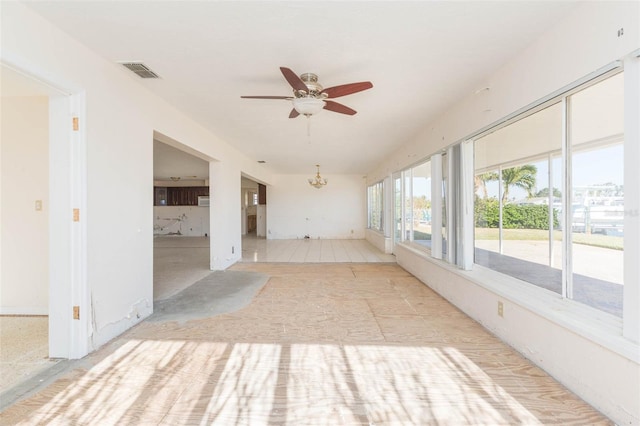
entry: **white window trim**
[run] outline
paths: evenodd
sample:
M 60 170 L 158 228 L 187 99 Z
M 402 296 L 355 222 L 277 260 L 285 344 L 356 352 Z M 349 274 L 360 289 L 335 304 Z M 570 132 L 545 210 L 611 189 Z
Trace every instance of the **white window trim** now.
M 381 180 L 367 186 L 367 192 L 366 196 L 367 200 L 367 229 L 374 231 L 385 236 L 387 227 L 386 220 L 386 214 L 385 209 L 386 205 L 385 184 L 385 180 Z M 372 212 L 374 207 L 372 197 L 372 193 L 379 187 L 378 197 L 381 204 L 379 211 L 380 216 L 379 221 L 379 228 L 372 225 Z
M 624 63 L 625 71 L 624 86 L 624 131 L 625 135 L 624 152 L 625 216 L 624 220 L 625 234 L 631 237 L 625 239 L 624 258 L 623 321 L 623 337 L 640 344 L 640 264 L 638 260 L 640 256 L 640 183 L 638 165 L 640 161 L 640 123 L 637 119 L 640 115 L 640 63 L 640 49 L 625 58 Z
M 464 270 L 471 270 L 474 263 L 474 232 L 475 226 L 474 219 L 474 185 L 473 181 L 474 169 L 474 144 L 472 140 L 467 140 L 461 144 L 461 162 L 460 166 L 461 174 L 461 207 L 463 210 L 461 213 L 461 223 L 459 239 L 459 243 L 461 246 L 461 259 L 458 265 Z
M 431 158 L 431 194 L 432 212 L 431 216 L 432 232 L 432 241 L 431 254 L 433 258 L 442 259 L 443 254 L 442 247 L 442 213 L 443 200 L 441 188 L 442 182 L 442 154 L 433 154 Z

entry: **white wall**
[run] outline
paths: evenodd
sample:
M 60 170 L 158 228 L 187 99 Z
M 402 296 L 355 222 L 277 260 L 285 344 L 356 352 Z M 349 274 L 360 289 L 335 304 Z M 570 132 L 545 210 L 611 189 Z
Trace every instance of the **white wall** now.
M 319 190 L 308 184 L 307 179 L 313 176 L 297 175 L 278 175 L 276 184 L 267 188 L 267 239 L 289 239 L 304 238 L 306 234 L 313 239 L 361 239 L 365 238 L 366 218 L 366 188 L 362 176 L 348 175 L 322 176 L 328 179 L 328 184 Z
M 210 234 L 209 223 L 209 207 L 189 206 L 154 206 L 154 235 L 164 235 L 175 234 L 185 236 L 205 236 Z
M 543 313 L 522 302 L 522 295 L 502 294 L 479 283 L 475 276 L 480 268 L 466 274 L 440 262 L 428 259 L 408 247 L 400 246 L 395 249 L 398 263 L 545 370 L 570 389 L 619 424 L 640 424 L 640 347 L 631 340 L 623 338 L 620 325 L 607 320 L 598 321 L 594 316 L 569 317 L 570 305 L 560 305 Z M 579 6 L 574 12 L 547 32 L 538 41 L 484 80 L 476 87 L 490 86 L 490 91 L 482 96 L 471 94 L 426 126 L 424 131 L 368 174 L 368 182 L 373 183 L 406 167 L 417 158 L 426 157 L 457 141 L 595 71 L 627 55 L 640 47 L 639 24 L 640 2 L 589 2 Z M 505 318 L 499 318 L 496 312 L 497 300 L 505 302 Z M 628 303 L 625 299 L 625 308 L 638 309 L 638 300 Z M 624 28 L 624 37 L 617 37 L 619 28 Z M 628 284 L 637 287 L 638 282 Z M 632 219 L 637 223 L 638 215 Z
M 89 331 L 89 350 L 101 345 L 151 314 L 153 302 L 153 138 L 156 131 L 215 161 L 210 167 L 212 202 L 211 215 L 211 246 L 212 268 L 223 269 L 239 259 L 240 249 L 231 254 L 232 247 L 240 247 L 240 177 L 242 171 L 266 183 L 272 181 L 269 169 L 249 159 L 139 84 L 135 76 L 117 64 L 106 61 L 18 2 L 5 2 L 2 6 L 1 26 L 2 48 L 0 56 L 1 61 L 73 93 L 86 92 L 86 121 L 82 123 L 87 142 L 86 162 L 87 166 L 87 211 L 81 214 L 87 229 L 86 268 L 87 304 L 80 305 L 81 317 Z
M 221 270 L 225 269 L 241 259 L 241 216 L 241 204 L 238 200 L 241 196 L 241 179 L 240 170 L 229 162 L 210 162 L 210 201 L 212 208 L 210 208 L 210 226 L 212 239 L 217 239 L 216 244 L 212 243 L 210 253 L 212 270 Z
M 44 315 L 48 313 L 49 293 L 49 181 L 48 177 L 49 165 L 49 97 L 24 96 L 26 97 L 2 97 L 1 144 L 1 164 L 0 171 L 2 175 L 1 221 L 0 230 L 2 237 L 2 257 L 0 263 L 0 314 L 31 314 Z M 36 212 L 35 201 L 40 200 L 43 209 Z
M 370 229 L 366 229 L 365 237 L 367 241 L 383 253 L 390 254 L 393 252 L 393 239 L 389 237 L 385 237 L 383 234 L 378 231 Z

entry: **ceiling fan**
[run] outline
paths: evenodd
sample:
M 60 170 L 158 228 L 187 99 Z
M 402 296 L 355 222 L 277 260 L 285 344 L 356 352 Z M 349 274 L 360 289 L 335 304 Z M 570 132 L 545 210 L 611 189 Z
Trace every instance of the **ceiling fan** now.
M 372 88 L 373 86 L 371 82 L 360 82 L 331 87 L 324 89 L 318 82 L 318 75 L 311 73 L 305 73 L 298 76 L 291 69 L 284 67 L 280 67 L 281 72 L 293 89 L 293 96 L 241 96 L 241 98 L 250 99 L 274 99 L 291 100 L 294 106 L 288 118 L 295 118 L 301 114 L 309 117 L 323 109 L 347 115 L 355 115 L 356 111 L 331 99 L 337 98 Z

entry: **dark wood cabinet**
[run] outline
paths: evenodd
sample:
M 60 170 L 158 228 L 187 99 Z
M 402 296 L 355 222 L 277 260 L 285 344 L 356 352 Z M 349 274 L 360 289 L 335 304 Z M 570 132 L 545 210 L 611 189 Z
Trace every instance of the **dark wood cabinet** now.
M 179 205 L 186 206 L 198 206 L 198 197 L 203 196 L 209 196 L 209 187 L 155 187 L 154 196 L 154 205 L 159 206 L 175 206 Z
M 266 186 L 262 184 L 258 184 L 258 203 L 259 205 L 263 205 L 267 204 Z

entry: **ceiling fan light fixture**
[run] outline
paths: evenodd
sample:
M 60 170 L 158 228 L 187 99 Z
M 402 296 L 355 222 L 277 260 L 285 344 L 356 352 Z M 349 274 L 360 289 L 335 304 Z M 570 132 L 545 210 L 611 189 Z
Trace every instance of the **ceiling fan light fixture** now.
M 321 111 L 325 107 L 325 102 L 321 99 L 314 98 L 310 97 L 301 97 L 299 98 L 294 98 L 292 101 L 294 109 L 299 113 L 308 116 L 313 115 Z

